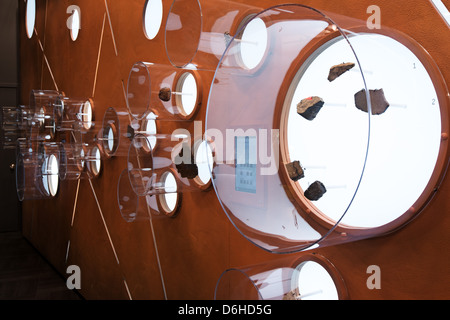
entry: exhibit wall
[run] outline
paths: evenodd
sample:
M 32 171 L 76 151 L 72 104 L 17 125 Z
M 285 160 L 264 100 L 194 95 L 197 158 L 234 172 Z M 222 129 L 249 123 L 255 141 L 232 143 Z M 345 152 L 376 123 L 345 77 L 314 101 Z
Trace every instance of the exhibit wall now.
M 450 220 L 448 163 L 450 53 L 449 1 L 365 0 L 296 0 L 285 4 L 269 0 L 161 0 L 37 0 L 19 1 L 20 102 L 30 117 L 22 139 L 18 141 L 17 187 L 22 209 L 22 233 L 64 278 L 79 270 L 78 292 L 86 299 L 322 299 L 450 299 Z

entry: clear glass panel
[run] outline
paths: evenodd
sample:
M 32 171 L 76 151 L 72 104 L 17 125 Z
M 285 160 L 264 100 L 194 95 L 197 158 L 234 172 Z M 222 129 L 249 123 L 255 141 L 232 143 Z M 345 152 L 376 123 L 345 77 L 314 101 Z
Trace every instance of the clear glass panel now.
M 68 97 L 61 95 L 59 95 L 55 100 L 53 104 L 54 119 L 57 131 L 71 131 L 75 130 L 88 131 L 95 126 L 93 108 L 94 108 L 92 99 L 84 99 Z
M 135 131 L 140 131 L 140 126 L 139 122 L 131 117 L 127 110 L 123 109 L 117 109 L 110 107 L 105 112 L 102 123 L 102 126 L 97 135 L 97 139 L 102 152 L 107 158 L 114 156 L 119 157 L 127 157 L 130 143 Z
M 251 15 L 261 11 L 263 9 L 241 3 L 236 3 L 231 1 L 211 0 L 204 1 L 192 0 L 176 0 L 172 3 L 165 27 L 165 43 L 167 55 L 171 63 L 177 67 L 187 67 L 195 69 L 199 69 L 214 70 L 216 67 L 229 41 L 235 34 L 238 29 L 240 24 Z
M 16 161 L 16 186 L 18 197 L 20 201 L 35 199 L 50 199 L 57 195 L 59 187 L 59 162 L 60 160 L 59 145 L 55 143 L 45 142 L 36 143 L 24 139 L 17 142 Z
M 176 68 L 170 65 L 157 64 L 149 62 L 136 62 L 130 71 L 127 90 L 127 98 L 129 110 L 134 119 L 143 120 L 151 114 L 158 120 L 182 121 L 191 119 L 200 106 L 202 99 L 202 95 L 199 76 L 196 71 L 183 68 Z
M 189 140 L 186 135 L 160 135 L 150 136 L 136 135 L 130 145 L 128 160 L 128 169 L 130 182 L 136 194 L 140 196 L 151 195 L 166 195 L 170 193 L 177 193 L 199 191 L 193 180 L 198 176 L 198 170 L 197 165 L 193 162 L 193 158 Z M 151 137 L 156 138 L 156 146 L 153 150 L 151 147 L 152 142 Z M 168 177 L 170 183 L 165 183 Z

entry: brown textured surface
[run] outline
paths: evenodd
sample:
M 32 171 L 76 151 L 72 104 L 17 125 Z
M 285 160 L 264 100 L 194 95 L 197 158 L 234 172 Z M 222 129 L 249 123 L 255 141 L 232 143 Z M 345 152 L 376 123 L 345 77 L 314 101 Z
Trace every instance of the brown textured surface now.
M 184 194 L 180 212 L 176 218 L 153 221 L 154 239 L 152 232 L 152 225 L 148 222 L 129 224 L 121 218 L 116 202 L 116 186 L 118 177 L 127 162 L 122 157 L 104 161 L 102 175 L 97 180 L 76 182 L 64 182 L 56 200 L 25 202 L 23 210 L 23 234 L 63 275 L 69 264 L 79 265 L 82 271 L 82 288 L 79 292 L 87 299 L 212 299 L 216 282 L 226 268 L 252 265 L 279 257 L 263 251 L 244 239 L 231 224 L 223 212 L 213 190 Z M 58 87 L 68 95 L 91 97 L 95 104 L 95 116 L 101 118 L 107 107 L 125 107 L 122 83 L 126 83 L 129 70 L 134 62 L 141 60 L 151 60 L 156 63 L 168 63 L 165 53 L 163 31 L 151 42 L 144 37 L 141 20 L 144 2 L 139 0 L 77 1 L 38 0 L 37 31 L 53 73 L 53 78 L 46 65 L 36 37 L 26 39 L 23 19 L 24 3 L 20 0 L 22 103 L 27 103 L 29 90 L 37 88 L 54 89 L 54 79 Z M 417 218 L 402 229 L 388 236 L 313 250 L 327 257 L 341 273 L 347 286 L 350 299 L 450 299 L 449 283 L 450 253 L 450 209 L 449 204 L 450 180 L 447 176 L 431 203 Z M 376 3 L 381 9 L 383 25 L 399 29 L 419 42 L 435 60 L 448 84 L 450 77 L 448 28 L 428 1 L 416 1 L 413 6 L 408 0 L 380 0 Z M 323 10 L 367 20 L 367 8 L 373 1 L 350 1 L 306 0 L 301 3 Z M 77 42 L 71 42 L 65 23 L 67 18 L 66 9 L 69 4 L 78 4 L 82 11 L 82 28 Z M 374 264 L 380 266 L 382 271 L 382 290 L 370 290 L 366 287 L 367 267 Z M 204 121 L 211 74 L 202 74 L 204 88 L 203 103 L 195 119 Z M 193 123 L 175 123 L 165 122 L 158 128 L 160 133 L 169 133 L 179 125 L 193 131 Z M 240 0 L 244 3 L 257 3 L 264 8 L 273 5 L 275 1 Z M 165 285 L 163 289 L 156 257 L 158 252 Z M 165 11 L 170 7 L 171 1 L 163 1 Z M 109 19 L 104 4 L 108 5 Z M 111 35 L 110 22 L 115 36 Z M 154 238 L 158 246 L 155 252 Z

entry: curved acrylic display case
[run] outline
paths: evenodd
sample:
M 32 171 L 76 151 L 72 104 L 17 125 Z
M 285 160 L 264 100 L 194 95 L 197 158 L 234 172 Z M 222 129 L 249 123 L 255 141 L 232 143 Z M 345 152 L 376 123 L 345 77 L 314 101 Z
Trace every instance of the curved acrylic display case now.
M 127 156 L 128 154 L 130 142 L 135 132 L 139 130 L 140 126 L 139 121 L 132 119 L 129 113 L 124 109 L 118 109 L 109 107 L 105 112 L 101 126 L 97 134 L 97 138 L 98 144 L 102 153 L 106 158 L 121 156 Z
M 211 70 L 215 69 L 228 43 L 238 29 L 240 24 L 253 15 L 261 11 L 263 8 L 260 8 L 231 1 L 213 0 L 202 1 L 194 0 L 174 0 L 171 6 L 166 23 L 165 30 L 165 45 L 168 58 L 173 65 L 177 67 L 187 67 L 195 69 Z
M 59 167 L 59 175 L 61 180 L 68 180 L 89 179 L 96 178 L 100 175 L 102 167 L 102 155 L 99 148 L 95 145 L 89 146 L 84 146 L 81 144 L 60 144 L 60 151 L 61 159 Z
M 94 102 L 90 99 L 83 99 L 67 97 L 60 94 L 53 103 L 53 113 L 54 111 L 53 119 L 54 119 L 57 131 L 71 131 L 75 130 L 88 131 L 94 126 L 94 115 L 93 111 L 94 107 Z
M 47 142 L 34 143 L 24 140 L 17 141 L 16 162 L 16 188 L 18 197 L 20 201 L 38 199 L 49 199 L 53 198 L 57 195 L 59 187 L 59 166 L 60 156 L 58 144 Z
M 308 254 L 297 258 L 285 258 L 262 264 L 240 268 L 232 268 L 223 272 L 216 285 L 214 296 L 215 300 L 343 300 L 348 299 L 348 295 L 345 283 L 340 274 L 331 262 L 323 256 L 315 254 Z
M 156 196 L 159 210 L 168 216 L 175 216 L 181 203 L 181 198 L 183 193 L 200 191 L 193 179 L 198 176 L 198 168 L 193 159 L 190 143 L 185 135 L 165 135 L 159 134 L 150 136 L 136 135 L 131 143 L 128 158 L 128 170 L 131 187 L 138 196 Z
M 117 188 L 117 199 L 119 210 L 123 219 L 127 222 L 131 223 L 150 220 L 158 218 L 167 217 L 167 212 L 162 212 L 158 206 L 157 196 L 148 195 L 142 196 L 137 195 L 134 191 L 129 178 L 127 169 L 122 171 L 119 177 Z
M 155 64 L 150 62 L 136 62 L 130 70 L 127 87 L 127 102 L 130 114 L 137 120 L 142 120 L 149 116 L 153 116 L 156 120 L 165 120 L 178 121 L 189 120 L 195 115 L 198 110 L 202 100 L 202 84 L 200 74 L 194 70 L 182 68 L 176 68 L 170 65 Z
M 213 185 L 223 209 L 233 224 L 249 241 L 270 252 L 287 253 L 381 235 L 399 228 L 416 215 L 432 196 L 448 165 L 448 141 L 442 138 L 448 130 L 448 90 L 435 64 L 421 47 L 405 36 L 386 29 L 369 34 L 366 23 L 322 13 L 306 6 L 293 4 L 272 7 L 253 17 L 248 24 L 257 19 L 265 24 L 268 44 L 265 55 L 243 64 L 241 38 L 231 40 L 216 71 L 209 98 L 206 120 L 206 137 L 211 140 L 215 157 L 211 164 Z M 418 187 L 409 198 L 395 186 L 410 190 L 417 178 L 411 174 L 411 167 L 419 167 L 423 162 L 427 165 Z M 421 144 L 427 159 L 410 160 L 417 151 L 414 145 L 418 140 Z M 382 214 L 390 205 L 395 212 L 381 219 Z M 413 134 L 414 126 L 422 127 L 417 134 Z M 425 118 L 421 106 L 428 105 Z M 401 144 L 401 151 L 389 156 Z M 418 85 L 418 79 L 426 79 Z M 402 206 L 391 205 L 402 202 Z
M 26 106 L 21 105 L 19 106 L 5 106 L 1 107 L 0 122 L 0 144 L 2 149 L 15 149 L 16 147 L 17 140 L 21 138 L 26 138 L 28 133 L 30 132 L 30 127 L 32 123 L 34 112 L 30 108 Z

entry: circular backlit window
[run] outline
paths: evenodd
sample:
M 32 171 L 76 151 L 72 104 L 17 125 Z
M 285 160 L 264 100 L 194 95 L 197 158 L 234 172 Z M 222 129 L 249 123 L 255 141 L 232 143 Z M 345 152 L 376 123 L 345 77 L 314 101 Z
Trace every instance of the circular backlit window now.
M 198 104 L 198 88 L 196 80 L 192 73 L 186 72 L 180 78 L 176 86 L 176 103 L 182 115 L 186 117 L 189 117 L 193 115 Z
M 339 298 L 338 291 L 335 283 L 328 271 L 319 263 L 312 261 L 305 261 L 298 266 L 294 271 L 292 277 L 292 281 L 293 297 L 298 300 L 338 300 Z
M 146 37 L 150 40 L 154 39 L 157 35 L 161 27 L 163 14 L 163 6 L 161 0 L 147 0 L 144 11 L 143 21 L 144 27 L 144 32 Z
M 92 103 L 91 100 L 87 100 L 83 105 L 82 107 L 81 118 L 83 125 L 84 129 L 88 130 L 92 127 L 93 113 Z
M 195 180 L 201 185 L 208 185 L 211 180 L 211 172 L 210 168 L 213 164 L 213 155 L 212 150 L 210 144 L 206 141 L 202 141 L 197 147 L 195 151 L 195 162 L 198 168 L 198 176 Z
M 116 148 L 115 145 L 115 138 L 114 129 L 110 126 L 106 126 L 103 133 L 103 144 L 105 148 L 106 153 L 109 154 L 113 154 Z
M 265 55 L 267 49 L 268 41 L 268 34 L 266 26 L 264 22 L 261 18 L 254 18 L 247 24 L 242 32 L 242 36 L 237 40 L 240 44 L 240 55 L 241 61 L 244 67 L 248 69 L 253 69 L 259 65 L 263 59 Z
M 424 192 L 435 169 L 441 144 L 441 113 L 436 90 L 426 68 L 412 51 L 399 42 L 387 36 L 372 34 L 362 34 L 350 37 L 349 41 L 357 54 L 359 65 L 344 38 L 337 38 L 318 49 L 300 69 L 294 87 L 287 128 L 287 138 L 289 161 L 299 160 L 304 170 L 304 177 L 296 182 L 304 192 L 319 180 L 327 191 L 321 198 L 312 200 L 315 207 L 324 215 L 334 221 L 338 221 L 345 214 L 341 221 L 343 225 L 361 228 L 372 228 L 379 227 L 394 221 L 410 209 Z M 321 109 L 312 120 L 299 115 L 298 102 L 304 99 L 320 98 L 323 103 Z M 337 77 L 330 79 L 331 69 L 340 65 L 352 66 Z M 370 96 L 371 108 L 367 106 L 366 94 L 361 85 L 361 70 L 357 65 L 361 66 Z M 369 133 L 369 147 L 367 150 L 367 135 L 354 133 Z M 366 120 L 370 113 L 370 129 Z M 364 163 L 364 171 L 361 179 L 362 165 Z M 354 94 L 347 95 L 350 89 Z
M 59 165 L 57 157 L 52 154 L 45 158 L 42 167 L 42 176 L 44 189 L 47 194 L 53 197 L 57 194 L 58 190 L 59 180 Z
M 170 216 L 174 215 L 178 206 L 179 198 L 177 191 L 178 190 L 177 185 L 176 178 L 172 172 L 168 171 L 162 175 L 161 180 L 164 190 L 163 194 L 159 195 L 160 199 L 161 205 L 166 214 Z
M 141 128 L 143 133 L 146 137 L 146 144 L 144 147 L 149 151 L 153 150 L 155 148 L 157 141 L 156 133 L 157 134 L 156 118 L 155 114 L 151 112 L 142 123 L 142 128 Z
M 26 16 L 25 20 L 26 24 L 26 29 L 27 37 L 30 38 L 32 37 L 34 31 L 36 15 L 36 4 L 35 0 L 27 0 L 26 7 Z
M 101 168 L 101 154 L 99 148 L 95 146 L 92 149 L 90 152 L 89 161 L 89 169 L 93 176 L 96 177 L 100 174 Z
M 103 118 L 102 128 L 100 131 L 100 136 L 103 153 L 108 157 L 113 156 L 116 152 L 118 148 L 119 144 L 119 120 L 118 115 L 114 108 L 110 107 L 106 111 Z
M 70 32 L 70 34 L 72 41 L 76 41 L 78 37 L 81 24 L 81 20 L 80 13 L 78 9 L 74 9 L 71 17 Z

